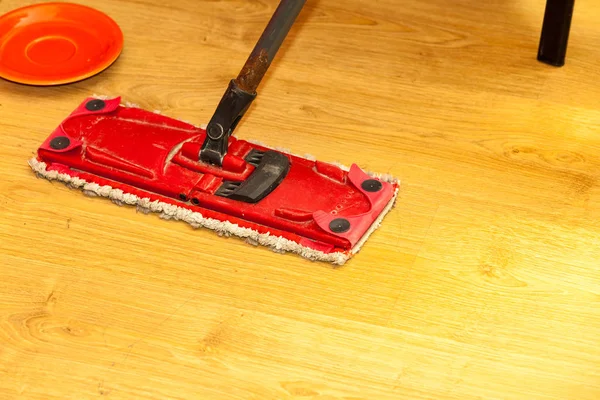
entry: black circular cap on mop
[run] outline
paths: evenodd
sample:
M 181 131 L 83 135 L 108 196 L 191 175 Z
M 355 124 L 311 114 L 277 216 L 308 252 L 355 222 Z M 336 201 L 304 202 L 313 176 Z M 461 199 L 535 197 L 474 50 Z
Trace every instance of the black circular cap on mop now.
M 70 145 L 70 141 L 68 137 L 62 136 L 57 136 L 51 140 L 49 146 L 53 149 L 57 150 L 61 150 L 66 148 Z
M 223 135 L 224 133 L 224 129 L 222 125 L 218 123 L 213 123 L 215 124 L 209 124 L 207 128 L 207 134 L 211 139 L 216 140 L 220 139 Z
M 382 189 L 382 184 L 380 181 L 373 179 L 367 179 L 361 184 L 362 189 L 368 192 L 376 192 Z
M 330 222 L 329 227 L 330 228 L 332 232 L 338 233 L 342 233 L 348 231 L 350 228 L 350 223 L 347 219 L 341 218 L 337 218 Z
M 104 108 L 106 104 L 103 100 L 98 99 L 94 99 L 86 103 L 85 108 L 90 111 L 96 111 L 100 110 Z

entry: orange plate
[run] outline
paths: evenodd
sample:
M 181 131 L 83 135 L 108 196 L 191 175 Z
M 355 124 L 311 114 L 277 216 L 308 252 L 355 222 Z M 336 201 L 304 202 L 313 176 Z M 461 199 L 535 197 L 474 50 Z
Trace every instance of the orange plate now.
M 82 5 L 67 3 L 43 3 L 16 9 L 0 17 L 0 77 L 16 82 L 33 85 L 56 85 L 74 82 L 90 77 L 106 69 L 118 58 L 123 46 L 123 35 L 118 25 L 107 15 L 94 9 Z

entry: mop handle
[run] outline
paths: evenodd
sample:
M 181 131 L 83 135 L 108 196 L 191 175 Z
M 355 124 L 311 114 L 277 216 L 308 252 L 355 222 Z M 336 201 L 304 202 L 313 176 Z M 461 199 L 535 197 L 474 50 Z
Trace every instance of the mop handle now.
M 254 93 L 280 47 L 303 7 L 306 0 L 281 0 L 278 6 L 235 81 L 240 88 L 250 93 Z
M 272 61 L 275 55 L 305 3 L 305 0 L 282 0 L 279 4 L 272 17 L 236 79 L 231 80 L 216 110 L 208 124 L 206 130 L 207 135 L 200 152 L 199 159 L 214 165 L 221 166 L 228 147 L 228 139 L 252 102 L 257 95 L 256 90 Z

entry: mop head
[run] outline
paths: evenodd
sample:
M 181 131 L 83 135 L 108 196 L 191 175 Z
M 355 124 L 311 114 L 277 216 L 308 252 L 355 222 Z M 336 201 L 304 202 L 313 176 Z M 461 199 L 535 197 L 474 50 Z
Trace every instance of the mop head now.
M 29 165 L 38 177 L 63 183 L 88 195 L 107 198 L 119 205 L 132 206 L 145 213 L 158 213 L 162 218 L 183 221 L 195 228 L 207 228 L 223 236 L 237 236 L 254 245 L 266 246 L 279 253 L 291 252 L 310 260 L 342 265 L 359 251 L 395 204 L 399 189 L 399 181 L 391 176 L 364 172 L 356 164 L 350 167 L 317 161 L 310 157 L 302 157 L 260 144 L 230 138 L 228 152 L 221 167 L 203 164 L 197 156 L 206 135 L 204 128 L 143 110 L 132 104 L 121 104 L 120 98 L 94 96 L 87 99 L 61 123 L 39 148 L 37 156 L 29 160 Z

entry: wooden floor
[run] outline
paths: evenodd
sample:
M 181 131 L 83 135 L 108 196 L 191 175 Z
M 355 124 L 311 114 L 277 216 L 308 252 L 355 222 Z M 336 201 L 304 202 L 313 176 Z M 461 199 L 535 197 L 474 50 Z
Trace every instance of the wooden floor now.
M 236 135 L 315 156 L 397 176 L 403 182 L 398 204 L 358 256 L 341 269 L 254 247 L 237 240 L 115 206 L 110 201 L 88 198 L 59 184 L 36 179 L 26 163 L 46 137 L 71 110 L 90 94 L 120 95 L 127 101 L 199 124 L 208 121 L 229 79 L 236 75 L 278 2 L 274 0 L 199 1 L 195 0 L 81 0 L 111 15 L 122 27 L 126 40 L 123 55 L 109 70 L 87 81 L 62 87 L 36 88 L 0 81 L 0 399 L 306 399 L 317 400 L 458 399 L 551 399 L 596 400 L 600 398 L 600 19 L 600 3 L 590 0 L 577 1 L 566 67 L 557 69 L 535 60 L 545 0 L 476 1 L 309 0 L 262 85 L 258 97 Z M 32 1 L 1 0 L 1 13 Z

